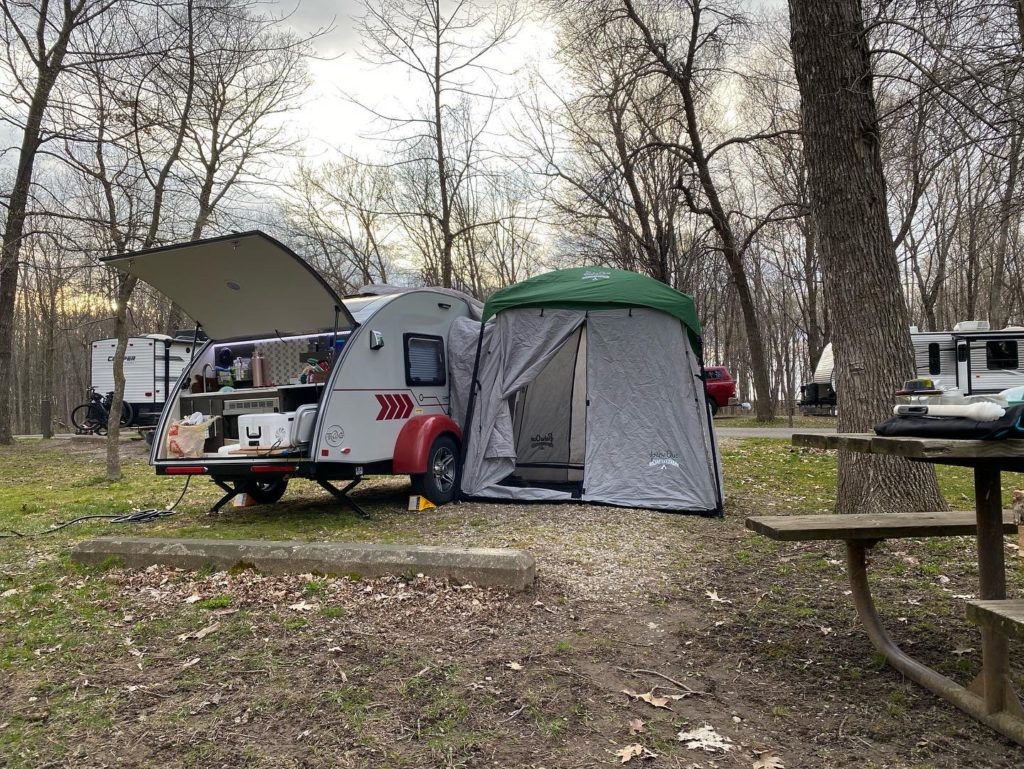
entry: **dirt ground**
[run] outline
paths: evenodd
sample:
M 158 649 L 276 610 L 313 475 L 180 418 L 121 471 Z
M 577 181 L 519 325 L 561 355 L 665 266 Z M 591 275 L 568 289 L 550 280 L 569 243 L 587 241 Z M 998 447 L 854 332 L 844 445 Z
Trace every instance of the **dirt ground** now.
M 411 541 L 529 548 L 538 561 L 538 584 L 526 593 L 512 595 L 415 577 L 369 581 L 317 576 L 263 577 L 252 572 L 195 574 L 155 567 L 143 572 L 75 567 L 65 556 L 72 542 L 101 531 L 91 527 L 47 540 L 0 540 L 0 764 L 13 767 L 541 767 L 548 769 L 622 764 L 663 768 L 932 767 L 1021 767 L 1024 751 L 885 667 L 858 626 L 847 590 L 840 546 L 816 544 L 777 545 L 744 530 L 743 518 L 788 503 L 741 484 L 733 488 L 723 521 L 584 505 L 454 505 L 417 515 L 403 512 L 409 486 L 387 479 L 360 493 L 375 521 L 362 523 L 308 486 L 305 497 L 274 508 L 229 509 L 216 519 L 205 515 L 206 489 L 158 533 Z M 963 602 L 977 587 L 970 539 L 879 544 L 871 568 L 877 597 L 895 638 L 927 663 L 965 683 L 978 671 L 979 633 L 963 621 Z M 723 445 L 727 476 L 751 461 L 747 442 Z M 1009 548 L 1011 589 L 1021 595 L 1024 570 Z M 0 467 L 3 482 L 18 482 L 19 455 Z M 835 461 L 826 455 L 807 454 L 808 474 Z M 794 461 L 779 441 L 779 459 L 780 465 Z M 1019 645 L 1015 678 L 1024 681 Z

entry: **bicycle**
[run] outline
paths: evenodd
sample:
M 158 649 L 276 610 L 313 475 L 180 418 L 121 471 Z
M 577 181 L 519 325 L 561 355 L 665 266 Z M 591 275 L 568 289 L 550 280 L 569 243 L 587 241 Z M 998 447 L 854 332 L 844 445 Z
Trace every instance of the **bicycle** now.
M 89 402 L 79 405 L 72 411 L 71 420 L 79 434 L 89 434 L 104 435 L 107 430 L 107 424 L 114 393 L 109 391 L 105 396 L 100 396 L 94 388 L 89 387 Z M 123 427 L 130 425 L 134 419 L 134 407 L 129 403 L 123 401 L 119 423 Z

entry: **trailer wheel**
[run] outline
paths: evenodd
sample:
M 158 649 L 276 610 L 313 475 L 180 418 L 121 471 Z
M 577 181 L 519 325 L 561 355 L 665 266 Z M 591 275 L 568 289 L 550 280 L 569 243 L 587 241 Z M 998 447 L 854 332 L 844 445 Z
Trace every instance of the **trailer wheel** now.
M 280 500 L 287 489 L 288 479 L 283 477 L 270 480 L 249 480 L 236 483 L 236 488 L 239 492 L 247 494 L 258 504 L 271 504 Z
M 427 463 L 427 472 L 411 476 L 414 492 L 423 496 L 436 505 L 446 504 L 454 499 L 457 491 L 457 481 L 459 466 L 459 449 L 455 440 L 449 435 L 441 435 L 435 439 L 428 454 Z
M 709 398 L 708 401 L 712 417 L 716 416 L 719 409 L 717 402 L 713 398 Z

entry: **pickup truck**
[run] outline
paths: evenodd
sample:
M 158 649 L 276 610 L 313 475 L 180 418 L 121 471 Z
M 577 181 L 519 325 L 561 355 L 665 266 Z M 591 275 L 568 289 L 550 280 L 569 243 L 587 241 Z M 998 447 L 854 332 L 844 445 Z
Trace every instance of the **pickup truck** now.
M 723 366 L 708 366 L 702 369 L 712 415 L 717 414 L 718 409 L 728 405 L 731 399 L 736 397 L 736 386 L 727 368 Z

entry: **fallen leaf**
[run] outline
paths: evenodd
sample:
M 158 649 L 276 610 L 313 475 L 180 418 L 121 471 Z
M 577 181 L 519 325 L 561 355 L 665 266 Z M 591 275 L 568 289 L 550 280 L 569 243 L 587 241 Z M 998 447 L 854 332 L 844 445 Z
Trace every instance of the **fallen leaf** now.
M 752 769 L 784 769 L 784 763 L 778 756 L 770 755 L 766 755 L 753 763 Z
M 939 575 L 937 579 L 940 584 L 944 585 L 949 584 L 951 580 L 948 576 L 944 575 Z
M 952 651 L 953 654 L 959 656 L 975 652 L 975 649 L 972 647 L 965 648 L 959 648 Z
M 727 599 L 720 598 L 716 590 L 706 590 L 706 595 L 712 602 L 716 603 L 729 604 L 733 603 L 731 600 Z
M 217 631 L 220 627 L 220 621 L 214 621 L 213 623 L 199 630 L 188 633 L 182 634 L 177 637 L 178 642 L 184 642 L 190 639 L 200 640 Z
M 622 692 L 634 700 L 641 700 L 651 705 L 656 708 L 669 709 L 668 703 L 671 698 L 656 695 L 654 689 L 648 692 L 641 694 L 629 689 L 623 689 Z
M 657 757 L 658 755 L 638 743 L 626 746 L 614 752 L 614 755 L 620 758 L 620 763 L 625 764 L 629 762 L 634 758 L 649 759 Z
M 713 727 L 706 723 L 702 726 L 692 731 L 680 731 L 677 735 L 677 740 L 684 743 L 689 750 L 702 750 L 709 753 L 720 752 L 726 752 L 734 748 L 730 739 L 717 733 Z
M 297 611 L 309 611 L 318 608 L 318 605 L 313 603 L 309 603 L 304 599 L 296 604 L 289 605 L 289 609 Z
M 645 722 L 641 719 L 631 719 L 629 722 L 629 734 L 633 735 L 645 732 L 644 731 Z
M 504 666 L 513 671 L 519 671 L 523 670 L 523 666 L 515 661 L 510 661 Z
M 0 593 L 0 598 L 4 598 L 12 596 L 18 594 L 19 590 L 15 588 L 12 588 Z
M 198 595 L 194 594 L 184 599 L 184 603 L 193 604 L 203 599 Z
M 199 663 L 200 659 L 201 658 L 197 657 L 186 662 L 182 665 L 182 669 L 187 669 Z

